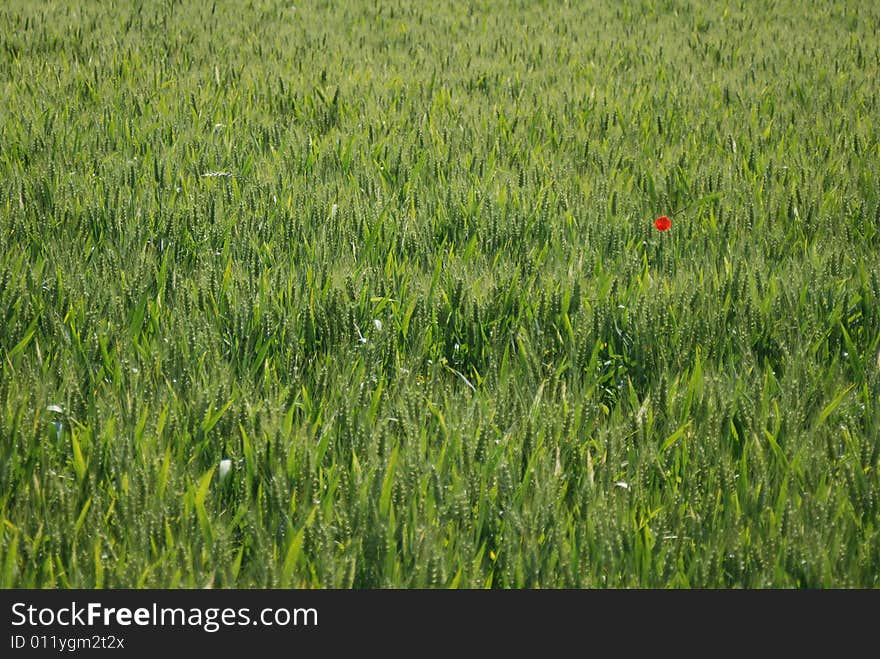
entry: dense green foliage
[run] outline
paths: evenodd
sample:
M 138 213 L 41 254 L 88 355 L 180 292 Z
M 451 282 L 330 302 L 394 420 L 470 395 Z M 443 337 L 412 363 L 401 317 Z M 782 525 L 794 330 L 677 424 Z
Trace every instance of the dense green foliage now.
M 497 2 L 46 2 L 11 0 L 0 9 L 0 586 L 215 587 L 877 587 L 880 583 L 880 106 L 880 6 L 873 2 L 715 1 Z M 672 230 L 658 233 L 652 220 L 672 215 Z M 233 467 L 223 480 L 217 466 L 228 457 Z

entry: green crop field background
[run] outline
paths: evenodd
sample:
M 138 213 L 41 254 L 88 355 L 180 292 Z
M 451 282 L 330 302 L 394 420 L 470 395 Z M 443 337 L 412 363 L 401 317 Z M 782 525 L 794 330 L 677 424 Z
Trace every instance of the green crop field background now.
M 880 579 L 880 7 L 876 2 L 737 1 L 449 2 L 368 1 L 54 2 L 6 0 L 0 14 L 0 587 L 335 587 L 340 588 L 879 587 Z M 673 219 L 668 232 L 653 227 L 661 214 Z

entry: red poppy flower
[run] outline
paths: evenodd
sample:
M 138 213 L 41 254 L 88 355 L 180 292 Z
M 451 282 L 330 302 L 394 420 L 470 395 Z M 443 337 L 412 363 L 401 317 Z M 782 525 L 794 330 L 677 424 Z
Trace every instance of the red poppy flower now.
M 662 232 L 669 230 L 671 227 L 671 220 L 666 216 L 660 216 L 654 221 L 654 225 L 656 229 Z

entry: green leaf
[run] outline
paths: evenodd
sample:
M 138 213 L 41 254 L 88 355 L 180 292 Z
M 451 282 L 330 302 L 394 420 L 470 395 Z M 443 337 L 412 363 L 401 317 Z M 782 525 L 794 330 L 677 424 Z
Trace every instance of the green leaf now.
M 202 475 L 197 486 L 194 500 L 197 506 L 200 505 L 204 505 L 209 490 L 212 477 L 216 467 L 212 467 Z
M 73 458 L 73 466 L 78 482 L 81 482 L 85 478 L 87 471 L 87 462 L 84 457 L 81 448 L 76 432 L 72 432 L 70 433 Z
M 34 321 L 25 333 L 22 339 L 9 351 L 8 356 L 10 359 L 23 352 L 34 336 L 36 329 L 36 323 Z
M 660 452 L 663 453 L 673 446 L 676 442 L 684 436 L 685 432 L 690 425 L 691 421 L 689 420 L 681 426 L 663 442 L 660 448 Z
M 821 426 L 838 407 L 849 392 L 854 388 L 855 384 L 850 384 L 849 386 L 840 391 L 830 403 L 823 408 L 819 415 L 816 425 L 816 427 Z
M 398 448 L 396 445 L 392 452 L 382 485 L 379 503 L 379 512 L 382 517 L 387 517 L 390 509 L 392 489 L 395 469 L 398 457 Z
M 234 401 L 230 398 L 219 410 L 213 411 L 209 408 L 206 412 L 205 417 L 200 426 L 204 434 L 207 434 L 216 424 L 226 411 L 230 408 Z
M 285 556 L 282 571 L 283 581 L 286 585 L 291 579 L 302 552 L 305 531 L 313 522 L 317 508 L 313 508 L 305 522 L 300 528 L 289 543 Z
M 74 525 L 73 532 L 73 537 L 76 538 L 84 523 L 89 510 L 92 504 L 92 500 L 91 497 L 86 500 Z

